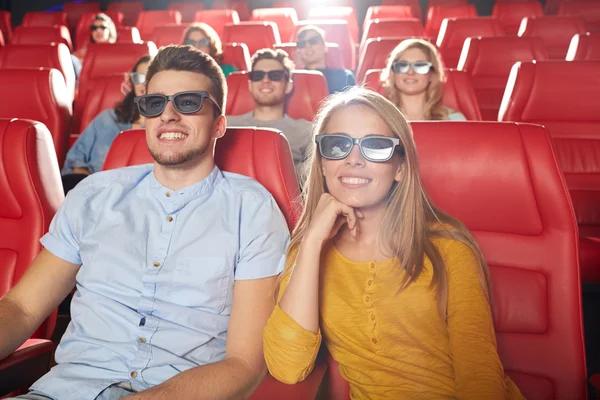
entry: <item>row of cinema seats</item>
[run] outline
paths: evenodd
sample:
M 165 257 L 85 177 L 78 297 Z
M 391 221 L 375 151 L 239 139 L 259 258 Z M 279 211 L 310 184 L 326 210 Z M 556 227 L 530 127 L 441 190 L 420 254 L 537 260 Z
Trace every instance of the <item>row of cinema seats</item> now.
M 506 371 L 528 399 L 587 400 L 585 357 L 581 311 L 581 293 L 578 258 L 578 234 L 573 211 L 563 176 L 559 170 L 560 150 L 554 154 L 549 133 L 543 126 L 508 122 L 414 122 L 412 126 L 419 151 L 421 174 L 428 191 L 439 206 L 464 222 L 475 235 L 489 264 L 493 291 L 495 323 L 499 352 Z M 0 119 L 0 188 L 5 194 L 0 201 L 1 248 L 0 259 L 7 267 L 0 271 L 0 295 L 4 294 L 20 277 L 40 249 L 38 237 L 42 235 L 63 199 L 58 166 L 49 131 L 43 124 L 24 119 Z M 232 128 L 217 142 L 216 163 L 224 170 L 248 175 L 262 183 L 274 196 L 291 229 L 300 215 L 294 200 L 299 191 L 289 147 L 283 135 L 270 129 Z M 20 387 L 26 387 L 47 369 L 54 345 L 49 340 L 56 318 L 54 313 L 28 342 L 0 364 L 0 396 Z M 251 398 L 314 399 L 319 390 L 325 399 L 349 399 L 348 384 L 341 378 L 335 361 L 323 351 L 315 369 L 305 382 L 294 385 L 280 384 L 269 375 Z M 118 135 L 107 157 L 104 170 L 151 161 L 143 130 L 131 130 Z

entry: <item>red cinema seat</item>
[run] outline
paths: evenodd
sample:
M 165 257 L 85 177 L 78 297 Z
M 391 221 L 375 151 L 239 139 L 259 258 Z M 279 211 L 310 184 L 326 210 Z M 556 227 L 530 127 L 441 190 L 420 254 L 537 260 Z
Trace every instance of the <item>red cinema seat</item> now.
M 127 27 L 123 26 L 125 27 L 117 28 L 117 43 L 134 43 L 139 44 L 143 43 L 140 36 L 139 31 L 136 27 L 131 27 L 127 26 Z
M 295 41 L 296 24 L 298 23 L 298 18 L 296 10 L 293 8 L 290 7 L 286 8 L 266 8 L 254 9 L 249 20 L 257 22 L 259 21 L 274 22 L 278 27 L 278 28 L 282 42 L 288 42 Z
M 544 16 L 540 17 L 523 18 L 519 31 L 519 36 L 526 37 L 540 37 L 548 53 L 549 59 L 564 60 L 572 38 L 575 34 L 586 34 L 585 23 L 580 17 L 558 16 Z
M 21 26 L 26 27 L 45 27 L 57 25 L 62 25 L 67 26 L 67 14 L 63 12 L 26 12 L 23 18 Z
M 381 69 L 385 67 L 388 58 L 393 49 L 401 42 L 408 37 L 389 37 L 387 38 L 378 38 L 368 39 L 361 51 L 356 74 L 357 81 L 362 81 L 368 70 L 375 69 Z
M 577 34 L 573 37 L 568 50 L 566 60 L 569 61 L 600 61 L 600 33 L 588 33 L 584 34 Z
M 540 17 L 544 17 L 543 9 L 541 3 L 535 2 L 525 2 L 521 3 L 495 3 L 492 13 L 492 16 L 498 19 L 503 27 L 507 35 L 516 35 L 519 31 L 520 25 L 523 18 Z
M 69 49 L 63 43 L 53 43 L 46 45 L 10 45 L 0 49 L 0 69 L 20 69 L 27 68 L 31 69 L 46 68 L 54 68 L 61 72 L 63 76 L 70 102 L 72 103 L 74 99 L 76 82 L 75 73 Z
M 450 6 L 463 5 L 468 4 L 468 0 L 429 0 L 428 3 L 428 7 L 443 6 Z
M 325 38 L 327 42 L 337 43 L 340 49 L 342 56 L 343 68 L 354 71 L 356 67 L 356 44 L 352 41 L 348 25 L 346 21 L 336 20 L 306 20 L 298 22 L 298 29 L 307 25 L 316 25 L 325 31 Z
M 124 96 L 120 89 L 124 79 L 123 73 L 95 78 L 91 83 L 90 91 L 94 95 L 88 95 L 86 101 L 81 118 L 81 126 L 84 130 L 99 113 L 107 109 L 111 109 L 123 100 Z M 75 139 L 77 138 L 72 136 L 71 140 Z
M 413 13 L 413 9 L 408 5 L 398 5 L 394 6 L 390 5 L 391 6 L 372 6 L 368 8 L 362 27 L 364 37 L 365 32 L 370 22 L 375 20 L 392 19 L 401 20 L 412 19 L 416 19 L 420 21 L 420 15 L 419 17 Z
M 460 111 L 469 121 L 482 121 L 481 114 L 471 79 L 467 73 L 453 69 L 445 69 L 446 81 L 444 84 L 443 91 L 442 103 L 446 106 L 454 110 Z M 363 80 L 365 86 L 381 94 L 385 94 L 380 82 L 380 76 L 381 70 L 369 70 L 366 74 Z
M 0 202 L 0 246 L 3 250 L 0 254 L 0 296 L 4 296 L 20 279 L 42 248 L 38 239 L 47 232 L 51 220 L 64 199 L 63 189 L 58 164 L 51 134 L 43 124 L 31 120 L 9 118 L 0 120 L 0 189 L 4 193 Z M 0 361 L 0 397 L 18 389 L 27 388 L 36 380 L 48 371 L 53 354 L 54 346 L 50 340 L 56 323 L 56 310 L 47 318 L 33 335 L 21 347 L 6 358 Z
M 143 41 L 149 40 L 156 26 L 171 24 L 181 24 L 182 19 L 181 12 L 174 10 L 153 10 L 151 11 L 143 11 L 138 15 L 138 19 L 135 25 L 138 29 L 141 37 Z
M 343 64 L 342 57 L 339 46 L 337 43 L 326 42 L 327 49 L 326 58 L 326 64 L 328 68 L 337 69 L 343 68 Z M 275 48 L 282 49 L 286 51 L 295 64 L 296 69 L 302 69 L 305 67 L 299 57 L 297 52 L 296 43 L 282 43 L 273 47 Z
M 229 24 L 225 25 L 223 34 L 222 41 L 228 43 L 232 43 L 237 42 L 246 44 L 251 55 L 252 55 L 258 50 L 265 48 L 271 48 L 275 45 L 281 43 L 278 29 L 276 24 L 272 22 L 241 22 L 237 24 Z
M 91 36 L 90 27 L 93 23 L 94 19 L 98 12 L 89 12 L 84 14 L 80 17 L 75 30 L 75 47 L 80 48 L 88 44 Z M 121 12 L 111 11 L 104 12 L 104 14 L 111 18 L 117 28 L 122 28 L 124 16 Z
M 222 40 L 223 36 L 225 25 L 230 24 L 240 24 L 240 18 L 236 10 L 205 10 L 196 12 L 194 19 L 194 22 L 202 22 L 206 23 L 212 27 L 217 33 Z
M 587 31 L 595 32 L 596 31 L 600 31 L 600 2 L 596 1 L 566 1 L 561 3 L 558 14 L 562 16 L 580 16 L 585 22 Z
M 424 36 L 424 28 L 420 21 L 416 19 L 406 19 L 386 18 L 368 21 L 362 35 L 361 44 L 361 48 L 363 47 L 368 39 L 380 37 L 382 38 L 397 37 L 420 37 Z
M 243 43 L 227 43 L 223 45 L 223 64 L 227 64 L 235 66 L 239 71 L 247 71 L 251 69 L 250 53 L 247 46 Z
M 465 39 L 469 37 L 475 37 L 479 36 L 486 37 L 504 36 L 504 30 L 497 19 L 488 17 L 478 17 L 476 18 L 455 18 L 445 19 L 442 23 L 436 44 L 439 49 L 446 67 L 449 68 L 455 68 L 458 63 Z
M 196 2 L 182 2 L 176 1 L 178 2 L 171 2 L 168 6 L 167 10 L 176 10 L 180 12 L 182 16 L 182 23 L 190 23 L 194 21 L 194 17 L 196 12 L 204 9 L 204 4 L 200 2 L 194 1 Z
M 310 8 L 307 19 L 312 20 L 342 20 L 347 21 L 351 38 L 354 43 L 359 43 L 359 31 L 356 13 L 353 7 L 322 7 Z
M 464 18 L 477 17 L 477 11 L 474 5 L 470 4 L 462 4 L 460 5 L 430 6 L 427 13 L 425 28 L 425 36 L 436 38 L 438 37 L 439 32 L 442 22 L 445 18 Z
M 248 21 L 250 14 L 249 7 L 247 1 L 243 0 L 215 0 L 212 5 L 212 10 L 235 10 L 238 14 L 241 21 Z
M 123 23 L 126 26 L 135 26 L 138 18 L 139 14 L 144 11 L 144 6 L 142 1 L 132 1 L 116 2 L 117 1 L 108 3 L 107 11 L 121 12 L 124 16 Z
M 512 67 L 498 118 L 503 121 L 519 121 L 542 124 L 547 128 L 551 135 L 558 163 L 562 170 L 569 190 L 579 228 L 581 253 L 580 254 L 581 278 L 583 282 L 600 282 L 600 239 L 600 198 L 600 165 L 598 155 L 600 147 L 600 101 L 598 97 L 600 90 L 600 81 L 598 77 L 600 62 L 588 61 L 549 61 L 532 63 L 519 63 Z
M 59 165 L 62 166 L 67 149 L 69 124 L 72 116 L 71 99 L 66 87 L 64 77 L 57 69 L 6 69 L 0 70 L 0 84 L 3 99 L 7 99 L 0 108 L 0 118 L 21 118 L 34 120 L 43 123 L 52 134 L 55 149 Z
M 169 25 L 161 25 L 155 27 L 150 39 L 158 48 L 169 45 L 174 44 L 178 45 L 183 44 L 184 33 L 188 25 L 167 24 Z
M 459 70 L 467 72 L 471 77 L 483 119 L 493 121 L 498 120 L 498 113 L 510 71 L 515 62 L 544 61 L 548 59 L 546 51 L 540 38 L 534 37 L 507 37 L 472 37 L 466 39 L 458 66 Z
M 382 0 L 381 3 L 382 6 L 407 6 L 411 8 L 412 13 L 412 17 L 416 18 L 421 19 L 423 14 L 421 8 L 419 0 Z
M 86 1 L 81 2 L 65 2 L 63 10 L 67 15 L 67 25 L 70 30 L 74 33 L 79 21 L 80 17 L 85 14 L 91 12 L 100 12 L 100 5 L 98 2 Z
M 11 13 L 8 11 L 0 10 L 0 33 L 1 33 L 3 37 L 5 42 L 8 43 L 10 42 L 12 34 L 12 30 Z
M 19 26 L 14 30 L 11 41 L 11 44 L 27 45 L 32 44 L 38 45 L 45 44 L 49 44 L 53 42 L 65 44 L 71 52 L 73 48 L 70 34 L 68 29 L 65 25 L 55 26 L 33 26 L 31 27 Z
M 294 88 L 292 93 L 287 100 L 286 109 L 286 113 L 293 119 L 305 119 L 311 122 L 319 106 L 320 102 L 329 95 L 327 84 L 324 77 L 319 71 L 295 70 L 292 75 L 292 79 L 294 83 Z M 247 72 L 235 72 L 230 74 L 227 78 L 228 93 L 227 94 L 227 115 L 239 115 L 247 113 L 254 109 L 254 101 L 249 90 Z

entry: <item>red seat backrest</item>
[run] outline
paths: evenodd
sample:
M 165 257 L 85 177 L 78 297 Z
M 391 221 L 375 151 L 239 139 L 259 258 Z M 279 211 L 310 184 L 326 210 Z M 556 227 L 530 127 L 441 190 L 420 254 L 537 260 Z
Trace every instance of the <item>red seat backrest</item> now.
M 543 17 L 544 15 L 541 3 L 537 2 L 524 2 L 520 3 L 495 3 L 492 13 L 492 16 L 498 19 L 503 27 L 507 35 L 516 35 L 519 31 L 520 25 L 523 18 L 530 17 Z
M 44 125 L 38 122 L 28 120 L 7 118 L 0 120 L 0 188 L 3 194 L 0 200 L 0 249 L 0 266 L 0 297 L 6 294 L 20 279 L 42 248 L 39 240 L 48 230 L 50 222 L 64 199 L 60 171 L 50 133 Z M 37 338 L 51 339 L 56 321 L 56 310 L 42 324 L 31 337 Z
M 81 16 L 87 13 L 93 12 L 97 13 L 100 12 L 100 5 L 98 2 L 86 1 L 81 2 L 65 2 L 63 10 L 67 15 L 67 25 L 72 32 L 74 32 L 78 24 L 79 20 Z
M 425 36 L 436 38 L 438 37 L 439 32 L 443 19 L 448 18 L 477 17 L 477 11 L 474 5 L 470 4 L 462 4 L 460 5 L 450 5 L 430 6 L 427 13 L 425 28 Z
M 397 6 L 390 5 L 386 6 L 382 5 L 383 6 L 370 6 L 367 10 L 362 29 L 363 31 L 363 38 L 369 23 L 374 20 L 391 19 L 398 19 L 402 20 L 411 19 L 416 19 L 420 21 L 420 12 L 418 16 L 413 13 L 413 10 L 410 5 L 395 5 Z
M 444 63 L 447 68 L 455 68 L 458 63 L 465 39 L 469 37 L 475 37 L 479 36 L 486 37 L 504 36 L 504 30 L 497 19 L 489 17 L 478 17 L 476 18 L 453 18 L 445 19 L 442 23 L 436 43 L 442 56 Z
M 70 101 L 74 100 L 76 82 L 75 73 L 69 49 L 63 43 L 51 43 L 46 45 L 10 45 L 0 49 L 0 69 L 18 69 L 29 68 L 33 69 L 44 68 L 54 68 L 61 72 L 63 76 Z
M 342 56 L 343 68 L 349 69 L 354 71 L 356 67 L 356 55 L 355 44 L 351 39 L 348 25 L 346 21 L 336 20 L 306 20 L 298 22 L 297 30 L 306 25 L 316 25 L 325 31 L 325 40 L 328 42 L 338 43 Z
M 176 10 L 180 12 L 182 16 L 182 23 L 190 23 L 194 21 L 194 17 L 196 12 L 204 9 L 204 4 L 200 2 L 181 2 L 177 1 L 175 2 L 171 2 L 168 6 L 167 10 Z
M 67 26 L 67 14 L 63 12 L 26 12 L 23 18 L 21 26 L 26 27 L 34 27 L 47 26 L 62 25 Z
M 423 15 L 420 4 L 419 0 L 382 0 L 381 3 L 382 6 L 396 6 L 400 5 L 405 6 L 410 6 L 412 13 L 412 17 L 419 18 L 417 19 L 422 19 Z
M 561 2 L 558 15 L 569 16 L 580 16 L 585 22 L 587 31 L 591 31 L 593 32 L 600 31 L 600 2 L 596 1 L 572 1 Z
M 445 69 L 446 81 L 444 84 L 442 103 L 446 106 L 454 110 L 460 111 L 469 121 L 478 121 L 482 120 L 481 114 L 471 79 L 467 73 L 453 69 Z M 376 70 L 369 70 L 365 76 L 363 82 L 367 87 L 381 94 L 385 94 L 380 82 L 380 76 L 381 70 Z
M 71 38 L 68 28 L 64 25 L 46 26 L 36 26 L 26 27 L 22 25 L 14 29 L 11 41 L 11 44 L 18 44 L 23 45 L 34 44 L 38 45 L 43 44 L 49 44 L 53 42 L 62 43 L 68 47 L 70 51 L 73 49 Z
M 88 12 L 81 15 L 77 24 L 75 31 L 75 42 L 74 44 L 76 48 L 80 48 L 86 45 L 90 42 L 90 27 L 93 23 L 94 19 L 98 12 Z M 111 18 L 117 28 L 123 27 L 123 23 L 124 17 L 122 13 L 118 11 L 105 11 L 104 14 Z
M 362 81 L 367 71 L 371 69 L 380 69 L 384 68 L 391 52 L 399 43 L 408 38 L 409 37 L 391 37 L 383 38 L 379 37 L 367 40 L 360 53 L 356 75 L 357 81 Z
M 235 10 L 238 14 L 241 21 L 248 21 L 250 14 L 249 7 L 247 1 L 243 0 L 214 0 L 212 6 L 212 10 Z
M 343 68 L 343 64 L 342 55 L 338 44 L 336 43 L 326 42 L 327 47 L 326 60 L 326 64 L 328 68 L 332 68 L 338 69 Z M 277 48 L 285 50 L 295 63 L 296 69 L 303 69 L 304 65 L 300 59 L 297 52 L 296 43 L 282 43 L 274 46 L 277 50 Z
M 139 15 L 144 9 L 143 1 L 115 1 L 108 3 L 107 11 L 117 11 L 122 13 L 124 17 L 123 21 L 124 25 L 129 26 L 135 26 Z
M 141 37 L 143 41 L 149 40 L 156 26 L 170 24 L 181 24 L 182 18 L 181 13 L 176 10 L 154 10 L 150 11 L 142 11 L 139 15 L 135 25 L 138 29 Z
M 468 0 L 429 0 L 428 3 L 428 7 L 439 6 L 448 6 L 463 5 L 468 4 Z
M 202 22 L 206 23 L 212 27 L 217 33 L 222 40 L 223 37 L 223 33 L 225 25 L 230 24 L 237 24 L 240 22 L 240 18 L 238 12 L 234 10 L 229 10 L 226 9 L 222 10 L 205 10 L 196 12 L 194 19 L 195 22 Z
M 564 60 L 572 38 L 575 34 L 584 34 L 586 31 L 584 22 L 580 17 L 560 16 L 545 16 L 541 17 L 529 17 L 522 20 L 519 30 L 519 36 L 526 37 L 540 37 L 548 53 L 549 59 Z
M 151 36 L 150 35 L 150 40 L 159 48 L 163 46 L 174 44 L 178 45 L 183 44 L 184 33 L 187 27 L 187 24 L 183 25 L 173 24 L 168 24 L 164 25 L 160 25 L 155 27 Z
M 215 161 L 218 167 L 223 171 L 231 172 L 251 177 L 260 183 L 272 194 L 288 223 L 291 231 L 301 214 L 296 202 L 300 195 L 299 187 L 296 176 L 290 148 L 285 136 L 275 130 L 264 128 L 228 128 L 226 134 L 216 142 L 215 155 Z M 145 130 L 138 129 L 122 132 L 114 141 L 107 155 L 103 169 L 106 170 L 140 164 L 154 162 L 146 145 Z
M 345 20 L 348 24 L 350 35 L 353 43 L 359 43 L 359 31 L 356 13 L 354 7 L 337 7 L 328 6 L 324 7 L 314 7 L 309 10 L 307 19 L 314 20 Z
M 143 43 L 140 36 L 139 31 L 136 27 L 125 27 L 117 28 L 117 43 L 135 43 L 139 44 Z
M 235 66 L 239 71 L 247 71 L 251 69 L 250 53 L 247 46 L 243 43 L 224 43 L 223 46 L 223 64 L 227 64 Z
M 107 109 L 112 109 L 125 98 L 121 90 L 121 85 L 124 79 L 123 73 L 99 77 L 91 81 L 90 93 L 87 97 L 81 118 L 81 125 L 83 131 L 99 113 Z
M 546 51 L 540 38 L 534 37 L 472 37 L 466 39 L 457 69 L 467 72 L 471 77 L 483 119 L 493 121 L 498 120 L 498 113 L 510 71 L 513 65 L 517 62 L 540 61 L 544 61 L 548 59 Z
M 571 61 L 600 61 L 600 33 L 588 33 L 582 34 L 576 34 L 572 39 L 567 53 L 566 60 Z
M 0 108 L 0 118 L 20 118 L 31 119 L 43 123 L 51 133 L 59 165 L 62 166 L 67 149 L 69 125 L 72 113 L 71 108 L 71 100 L 67 91 L 64 78 L 58 70 L 38 68 L 39 69 L 6 69 L 0 70 L 0 83 L 3 98 L 7 99 Z
M 393 18 L 386 18 L 384 19 L 374 19 L 365 24 L 366 26 L 361 41 L 361 50 L 368 39 L 380 37 L 382 38 L 393 37 L 419 37 L 424 36 L 424 28 L 420 21 L 414 18 L 409 19 Z
M 287 100 L 286 112 L 292 119 L 305 119 L 311 122 L 319 106 L 320 102 L 329 95 L 327 84 L 323 75 L 319 71 L 295 70 L 292 76 L 294 83 L 294 90 Z M 246 72 L 233 72 L 227 78 L 227 84 L 228 88 L 226 112 L 227 115 L 239 115 L 247 113 L 253 110 L 255 106 L 254 101 L 248 87 L 248 78 Z
M 0 10 L 0 33 L 3 35 L 4 39 L 7 43 L 10 42 L 12 34 L 12 30 L 11 13 L 8 11 Z
M 278 29 L 276 24 L 272 22 L 262 21 L 256 22 L 241 22 L 237 24 L 226 24 L 223 32 L 222 41 L 229 43 L 237 42 L 246 44 L 251 55 L 252 55 L 258 50 L 265 48 L 272 48 L 273 45 L 281 43 Z
M 280 35 L 281 42 L 288 42 L 295 41 L 296 24 L 298 23 L 298 18 L 296 10 L 290 7 L 285 8 L 266 8 L 254 9 L 251 14 L 250 21 L 269 21 L 277 24 Z

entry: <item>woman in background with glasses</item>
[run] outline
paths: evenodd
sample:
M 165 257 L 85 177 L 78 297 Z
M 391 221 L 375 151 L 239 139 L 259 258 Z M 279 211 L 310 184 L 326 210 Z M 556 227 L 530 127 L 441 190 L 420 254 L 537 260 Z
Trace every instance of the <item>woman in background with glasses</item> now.
M 120 132 L 126 130 L 144 127 L 144 117 L 140 115 L 137 107 L 134 102 L 135 97 L 145 95 L 145 76 L 151 57 L 145 56 L 137 61 L 129 76 L 129 80 L 132 88 L 125 96 L 122 102 L 113 109 L 104 110 L 94 118 L 78 138 L 67 154 L 65 163 L 62 169 L 63 185 L 66 193 L 80 181 L 88 175 L 101 170 L 106 156 L 113 141 Z
M 117 40 L 117 32 L 115 24 L 109 16 L 103 13 L 99 13 L 95 16 L 90 28 L 90 34 L 89 43 L 115 43 Z M 88 49 L 88 44 L 80 47 L 77 51 L 72 54 L 73 63 L 77 77 L 79 76 L 82 68 L 82 64 Z
M 385 96 L 401 110 L 406 119 L 411 120 L 467 120 L 463 114 L 447 107 L 442 104 L 443 85 L 445 81 L 445 75 L 440 55 L 435 46 L 429 42 L 421 39 L 408 39 L 403 41 L 391 52 L 385 68 L 381 74 L 381 81 Z
M 519 390 L 505 374 L 497 352 L 490 302 L 488 268 L 477 243 L 464 224 L 434 206 L 421 183 L 416 149 L 410 126 L 395 106 L 378 93 L 362 88 L 352 88 L 330 97 L 317 116 L 314 125 L 316 143 L 305 188 L 305 208 L 291 238 L 286 266 L 282 274 L 277 304 L 265 328 L 264 341 L 265 359 L 271 375 L 283 382 L 293 384 L 306 378 L 312 369 L 323 338 L 328 351 L 340 365 L 340 374 L 349 383 L 351 399 L 523 399 Z
M 198 22 L 192 24 L 185 30 L 183 44 L 185 45 L 189 45 L 209 55 L 218 63 L 226 77 L 232 72 L 238 71 L 236 67 L 232 65 L 223 63 L 223 49 L 221 40 L 218 34 L 212 27 L 204 23 Z

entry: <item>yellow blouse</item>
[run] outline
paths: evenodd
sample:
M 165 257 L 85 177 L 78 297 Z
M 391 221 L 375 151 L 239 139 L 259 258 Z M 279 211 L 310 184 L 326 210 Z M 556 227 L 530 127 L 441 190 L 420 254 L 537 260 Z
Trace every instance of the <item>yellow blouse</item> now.
M 303 380 L 312 370 L 321 342 L 322 331 L 328 351 L 340 365 L 340 373 L 350 385 L 352 399 L 388 400 L 393 399 L 524 399 L 516 386 L 505 374 L 497 353 L 491 312 L 478 277 L 479 264 L 471 250 L 460 242 L 448 239 L 436 239 L 435 243 L 442 255 L 448 272 L 448 306 L 446 320 L 439 315 L 434 289 L 430 288 L 432 266 L 429 260 L 425 260 L 425 268 L 419 279 L 397 294 L 402 276 L 392 259 L 381 262 L 356 262 L 346 259 L 331 243 L 323 249 L 321 260 L 320 308 L 320 331 L 316 334 L 301 327 L 277 305 L 270 318 L 264 332 L 264 352 L 269 371 L 278 380 L 291 384 Z M 279 296 L 283 294 L 289 280 L 289 275 L 282 281 Z

